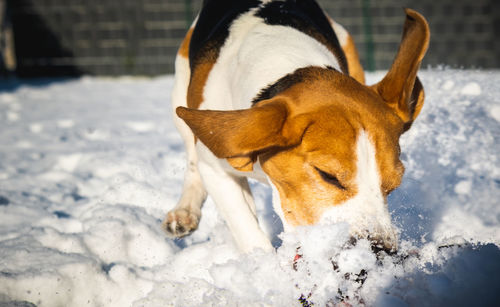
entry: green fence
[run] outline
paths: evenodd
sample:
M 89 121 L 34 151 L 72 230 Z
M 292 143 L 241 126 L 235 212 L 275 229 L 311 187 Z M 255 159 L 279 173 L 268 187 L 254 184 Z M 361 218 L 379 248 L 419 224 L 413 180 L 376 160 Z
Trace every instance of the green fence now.
M 172 73 L 175 54 L 188 26 L 196 15 L 202 0 L 7 0 L 9 16 L 13 26 L 17 64 L 17 75 L 22 76 L 40 76 L 78 74 L 111 75 L 154 75 Z M 341 0 L 335 1 L 319 0 L 320 5 L 337 21 L 350 31 L 356 42 L 365 68 L 371 70 L 388 68 L 398 47 L 404 19 L 403 7 L 411 7 L 425 15 L 429 21 L 432 34 L 430 48 L 422 66 L 446 64 L 453 67 L 478 68 L 500 68 L 500 0 L 422 0 L 418 1 L 376 0 Z

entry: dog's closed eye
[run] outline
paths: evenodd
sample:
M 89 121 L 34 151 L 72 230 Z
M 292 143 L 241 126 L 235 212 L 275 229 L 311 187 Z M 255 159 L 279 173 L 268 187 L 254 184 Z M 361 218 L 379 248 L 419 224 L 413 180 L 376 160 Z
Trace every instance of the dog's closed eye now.
M 342 185 L 336 176 L 332 174 L 326 172 L 316 167 L 315 168 L 316 170 L 320 175 L 323 180 L 332 185 L 333 185 L 342 190 L 346 190 L 346 187 Z

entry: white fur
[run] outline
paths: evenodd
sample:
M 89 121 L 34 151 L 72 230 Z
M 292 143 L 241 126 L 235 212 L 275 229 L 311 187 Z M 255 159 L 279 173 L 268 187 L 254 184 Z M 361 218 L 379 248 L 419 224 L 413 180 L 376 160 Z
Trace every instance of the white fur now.
M 268 183 L 272 188 L 272 200 L 273 208 L 276 213 L 280 218 L 282 222 L 284 232 L 287 232 L 293 229 L 293 226 L 290 225 L 285 218 L 282 206 L 281 205 L 281 198 L 279 192 L 277 188 L 272 182 L 270 178 L 268 178 Z
M 347 43 L 349 35 L 346 29 L 341 25 L 335 22 L 334 20 L 330 19 L 330 23 L 332 26 L 336 35 L 338 40 L 341 47 L 345 47 Z
M 259 248 L 268 251 L 273 249 L 269 239 L 259 226 L 256 214 L 255 206 L 247 179 L 244 177 L 234 175 L 226 171 L 224 165 L 210 151 L 204 144 L 198 141 L 196 146 L 199 153 L 202 158 L 198 165 L 205 187 L 215 203 L 219 212 L 225 220 L 240 250 L 244 252 L 249 252 L 254 249 Z
M 357 167 L 356 181 L 358 190 L 357 195 L 342 204 L 337 205 L 325 212 L 322 217 L 321 223 L 349 222 L 351 233 L 358 235 L 365 236 L 369 234 L 373 237 L 380 239 L 386 244 L 396 248 L 397 240 L 396 234 L 392 226 L 387 204 L 381 190 L 380 185 L 381 181 L 376 158 L 375 148 L 370 139 L 369 135 L 362 130 L 357 139 L 356 149 Z

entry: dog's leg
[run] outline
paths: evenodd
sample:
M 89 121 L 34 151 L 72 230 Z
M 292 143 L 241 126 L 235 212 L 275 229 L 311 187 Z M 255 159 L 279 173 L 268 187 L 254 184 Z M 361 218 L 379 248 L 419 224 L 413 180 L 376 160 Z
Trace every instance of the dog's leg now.
M 175 109 L 179 106 L 187 106 L 186 98 L 190 75 L 190 69 L 188 59 L 181 55 L 177 55 L 175 66 L 176 73 L 174 86 L 172 94 L 172 106 L 174 110 L 173 116 L 175 124 L 184 141 L 187 155 L 187 164 L 182 195 L 176 207 L 168 213 L 164 222 L 164 228 L 171 234 L 176 237 L 181 237 L 188 234 L 197 228 L 201 215 L 201 207 L 206 198 L 207 194 L 202 182 L 198 168 L 198 159 L 195 146 L 195 138 L 191 130 L 182 119 L 175 115 Z
M 244 252 L 249 252 L 255 248 L 259 248 L 268 251 L 272 250 L 272 246 L 269 239 L 259 226 L 255 212 L 255 206 L 246 177 L 238 177 L 230 174 L 225 171 L 218 162 L 218 159 L 208 153 L 208 149 L 204 148 L 208 154 L 202 154 L 203 157 L 210 155 L 207 160 L 201 159 L 199 165 L 199 169 L 206 188 L 216 204 L 218 211 L 225 220 L 240 250 Z

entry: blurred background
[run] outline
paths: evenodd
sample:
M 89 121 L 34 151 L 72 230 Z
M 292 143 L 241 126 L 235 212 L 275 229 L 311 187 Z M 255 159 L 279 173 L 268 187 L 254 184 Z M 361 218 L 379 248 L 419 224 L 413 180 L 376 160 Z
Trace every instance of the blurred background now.
M 77 76 L 82 74 L 114 76 L 121 75 L 141 75 L 150 76 L 173 73 L 174 58 L 178 47 L 187 29 L 199 10 L 202 0 L 0 0 L 0 76 L 31 77 Z M 354 36 L 365 70 L 383 70 L 389 67 L 397 50 L 401 36 L 404 17 L 403 7 L 410 7 L 420 12 L 428 19 L 432 33 L 430 48 L 421 67 L 448 66 L 452 67 L 490 69 L 500 68 L 500 0 L 493 0 L 318 0 L 330 16 L 340 23 Z

